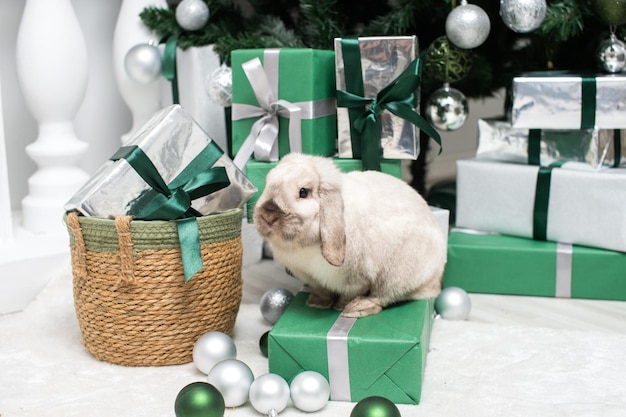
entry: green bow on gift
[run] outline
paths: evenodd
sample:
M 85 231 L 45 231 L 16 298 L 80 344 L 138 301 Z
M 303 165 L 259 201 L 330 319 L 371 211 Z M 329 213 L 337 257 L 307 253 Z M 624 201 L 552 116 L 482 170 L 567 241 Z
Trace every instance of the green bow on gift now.
M 395 79 L 373 98 L 364 97 L 360 61 L 360 55 L 358 39 L 344 38 L 342 42 L 345 66 L 350 67 L 350 71 L 346 70 L 346 86 L 348 91 L 337 90 L 337 107 L 348 107 L 351 125 L 351 132 L 354 157 L 363 159 L 363 170 L 371 169 L 380 171 L 380 162 L 382 151 L 380 142 L 382 127 L 379 116 L 383 110 L 387 110 L 393 114 L 412 123 L 437 142 L 440 148 L 439 153 L 441 153 L 441 138 L 437 131 L 420 115 L 413 110 L 417 102 L 416 93 L 421 81 L 420 75 L 421 71 L 420 59 L 416 59 Z
M 151 188 L 155 195 L 150 196 L 141 202 L 141 208 L 134 218 L 142 220 L 176 220 L 183 266 L 186 283 L 203 267 L 200 245 L 199 233 L 196 217 L 202 215 L 190 206 L 193 200 L 212 193 L 231 185 L 225 167 L 212 167 L 224 152 L 215 143 L 211 142 L 167 185 L 150 159 L 138 145 L 121 147 L 110 159 L 114 161 L 124 158 Z

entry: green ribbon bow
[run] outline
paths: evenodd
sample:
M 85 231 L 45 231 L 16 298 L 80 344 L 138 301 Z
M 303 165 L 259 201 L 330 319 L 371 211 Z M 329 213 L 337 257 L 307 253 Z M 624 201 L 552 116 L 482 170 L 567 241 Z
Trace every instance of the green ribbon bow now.
M 180 104 L 179 98 L 177 74 L 176 55 L 177 47 L 180 33 L 175 33 L 166 38 L 165 45 L 162 60 L 162 75 L 171 83 L 173 104 Z
M 378 93 L 375 98 L 364 97 L 358 38 L 343 38 L 342 43 L 342 50 L 344 59 L 346 84 L 346 91 L 337 90 L 337 107 L 347 107 L 350 119 L 353 157 L 363 159 L 363 169 L 381 170 L 380 163 L 382 148 L 380 143 L 382 127 L 379 115 L 384 110 L 388 110 L 393 114 L 415 125 L 439 144 L 441 154 L 442 148 L 441 139 L 437 131 L 420 115 L 414 111 L 417 101 L 416 91 L 419 87 L 421 80 L 420 76 L 421 70 L 420 60 L 416 59 L 395 79 Z
M 229 186 L 230 182 L 225 167 L 218 167 L 210 168 L 224 153 L 215 143 L 211 142 L 167 185 L 150 159 L 139 146 L 123 146 L 110 158 L 113 162 L 124 158 L 151 188 L 155 193 L 146 197 L 141 209 L 134 217 L 143 220 L 176 220 L 186 283 L 203 267 L 200 248 L 199 233 L 196 217 L 201 216 L 191 205 L 192 200 L 202 197 Z

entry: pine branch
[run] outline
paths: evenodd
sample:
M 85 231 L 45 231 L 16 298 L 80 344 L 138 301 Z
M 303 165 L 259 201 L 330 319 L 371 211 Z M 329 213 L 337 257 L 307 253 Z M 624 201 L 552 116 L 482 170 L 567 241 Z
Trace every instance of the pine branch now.
M 547 10 L 546 16 L 541 26 L 537 29 L 536 34 L 546 39 L 550 39 L 553 43 L 561 43 L 580 35 L 584 29 L 583 15 L 584 11 L 575 0 L 564 0 L 557 3 L 551 4 Z
M 334 38 L 342 35 L 344 31 L 340 23 L 340 17 L 336 8 L 337 0 L 301 0 L 300 4 L 302 23 L 299 25 L 304 43 L 311 48 L 322 49 L 332 49 Z

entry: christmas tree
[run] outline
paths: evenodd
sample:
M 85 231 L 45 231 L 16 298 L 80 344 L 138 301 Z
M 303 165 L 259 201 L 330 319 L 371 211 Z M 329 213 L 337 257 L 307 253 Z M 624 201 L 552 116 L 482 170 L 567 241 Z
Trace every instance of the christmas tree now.
M 626 35 L 626 0 L 478 0 L 470 2 L 453 0 L 397 0 L 386 2 L 367 0 L 350 1 L 328 0 L 248 0 L 244 2 L 228 0 L 184 0 L 183 6 L 194 1 L 206 2 L 210 11 L 210 18 L 201 28 L 190 30 L 181 26 L 176 14 L 180 1 L 170 0 L 168 9 L 148 7 L 141 14 L 142 22 L 164 37 L 180 32 L 179 48 L 212 44 L 222 60 L 229 65 L 231 51 L 235 49 L 284 47 L 307 47 L 319 49 L 333 49 L 333 38 L 351 35 L 368 36 L 414 35 L 418 37 L 423 64 L 421 92 L 423 106 L 432 93 L 447 83 L 469 98 L 487 97 L 504 88 L 508 91 L 513 77 L 528 71 L 561 70 L 580 72 L 619 72 L 624 69 L 626 47 L 622 41 Z M 424 192 L 424 151 L 414 168 L 415 188 Z M 472 20 L 476 7 L 488 20 Z M 427 148 L 429 140 L 422 135 L 422 150 Z M 483 38 L 477 46 L 473 39 L 477 37 Z M 610 55 L 601 55 L 602 48 Z

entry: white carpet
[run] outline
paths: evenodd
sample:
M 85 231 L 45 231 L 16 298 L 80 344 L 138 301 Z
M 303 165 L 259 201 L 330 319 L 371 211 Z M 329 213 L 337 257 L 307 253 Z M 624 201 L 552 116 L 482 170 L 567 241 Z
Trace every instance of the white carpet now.
M 437 319 L 434 327 L 428 359 L 421 404 L 416 406 L 399 405 L 403 417 L 479 417 L 626 416 L 626 333 L 594 332 L 479 323 L 471 321 L 456 322 Z M 73 308 L 70 272 L 64 270 L 27 309 L 19 313 L 0 316 L 0 417 L 78 416 L 83 417 L 172 417 L 174 400 L 180 389 L 190 382 L 205 380 L 192 364 L 167 367 L 142 368 L 124 367 L 97 361 L 83 348 Z M 269 327 L 263 320 L 257 305 L 243 303 L 238 319 L 235 337 L 240 359 L 249 365 L 256 376 L 267 372 L 267 361 L 258 350 L 258 339 Z M 304 414 L 291 405 L 279 416 L 349 417 L 353 403 L 330 402 L 322 411 Z M 225 417 L 261 416 L 248 404 L 239 408 L 226 410 Z

